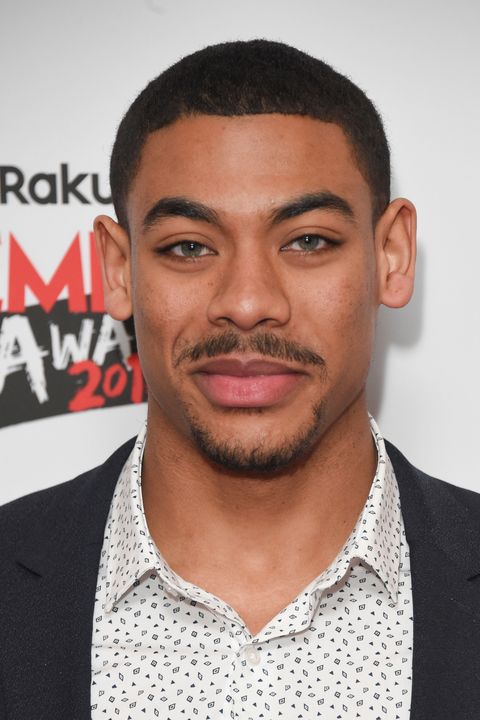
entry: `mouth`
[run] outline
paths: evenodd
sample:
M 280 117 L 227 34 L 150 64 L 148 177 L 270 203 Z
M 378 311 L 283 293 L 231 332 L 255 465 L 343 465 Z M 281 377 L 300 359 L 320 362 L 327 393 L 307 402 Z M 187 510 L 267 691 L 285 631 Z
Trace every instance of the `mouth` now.
M 282 363 L 266 360 L 262 358 L 241 356 L 215 359 L 202 364 L 193 371 L 193 378 L 197 386 L 204 396 L 213 404 L 224 407 L 254 408 L 267 407 L 277 404 L 293 391 L 306 376 L 305 372 Z

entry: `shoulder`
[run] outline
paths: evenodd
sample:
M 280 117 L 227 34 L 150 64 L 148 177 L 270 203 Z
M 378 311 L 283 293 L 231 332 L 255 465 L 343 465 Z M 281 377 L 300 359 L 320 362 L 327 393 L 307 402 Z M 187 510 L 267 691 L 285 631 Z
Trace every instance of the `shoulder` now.
M 470 513 L 480 516 L 480 493 L 430 475 L 412 465 L 402 453 L 392 443 L 385 441 L 386 449 L 394 468 L 396 477 L 401 491 L 407 492 L 408 486 L 414 485 L 423 497 L 427 497 L 432 505 L 438 510 L 443 507 L 447 507 L 452 504 L 458 504 L 462 506 Z
M 72 516 L 74 519 L 75 514 L 89 497 L 93 496 L 99 499 L 103 494 L 107 499 L 113 492 L 119 474 L 133 447 L 135 437 L 122 445 L 102 464 L 79 475 L 72 479 L 48 488 L 31 493 L 9 502 L 0 507 L 0 537 L 2 537 L 2 544 L 22 539 L 33 525 L 55 522 L 56 518 Z

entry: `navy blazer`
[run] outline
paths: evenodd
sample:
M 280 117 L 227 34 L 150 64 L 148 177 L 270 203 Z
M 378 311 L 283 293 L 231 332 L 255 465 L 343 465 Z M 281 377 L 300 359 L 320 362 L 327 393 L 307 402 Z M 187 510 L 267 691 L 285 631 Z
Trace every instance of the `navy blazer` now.
M 90 716 L 91 649 L 92 624 L 99 558 L 109 506 L 120 471 L 133 446 L 133 439 L 116 451 L 104 464 L 66 483 L 20 498 L 0 508 L 0 720 L 88 720 Z M 411 720 L 480 720 L 480 495 L 428 476 L 413 467 L 395 447 L 387 442 L 387 450 L 395 469 L 411 560 L 414 623 Z

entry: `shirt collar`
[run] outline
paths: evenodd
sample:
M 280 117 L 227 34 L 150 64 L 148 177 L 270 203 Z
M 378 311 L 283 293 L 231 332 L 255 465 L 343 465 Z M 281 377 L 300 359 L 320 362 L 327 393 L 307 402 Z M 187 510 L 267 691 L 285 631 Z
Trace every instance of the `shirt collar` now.
M 370 492 L 359 520 L 356 555 L 362 559 L 373 568 L 388 590 L 393 601 L 397 602 L 401 552 L 402 517 L 399 491 L 392 463 L 386 451 L 384 440 L 374 419 L 370 417 L 371 428 L 377 450 L 378 457 L 377 468 Z
M 149 533 L 145 516 L 141 488 L 141 468 L 146 436 L 146 423 L 138 436 L 130 456 L 122 469 L 112 500 L 107 526 L 109 534 L 107 557 L 107 586 L 105 611 L 109 612 L 122 596 L 148 571 L 157 570 L 167 585 L 174 589 L 178 588 L 178 578 L 159 553 Z M 392 465 L 386 451 L 384 441 L 374 420 L 370 417 L 371 430 L 376 445 L 378 458 L 376 471 L 367 500 L 354 528 L 341 551 L 330 565 L 315 582 L 315 587 L 325 587 L 335 583 L 344 575 L 351 560 L 357 558 L 371 567 L 385 585 L 393 601 L 397 599 L 399 574 L 401 526 L 402 522 L 399 493 Z
M 399 492 L 392 464 L 386 450 L 384 440 L 374 419 L 370 415 L 370 427 L 377 451 L 377 467 L 367 499 L 354 527 L 343 547 L 329 566 L 315 581 L 316 588 L 321 589 L 332 586 L 343 578 L 352 560 L 357 559 L 371 568 L 375 572 L 386 588 L 392 601 L 396 603 L 398 595 L 401 544 L 402 518 Z
M 122 470 L 113 495 L 107 526 L 109 537 L 107 555 L 106 612 L 110 611 L 120 598 L 148 571 L 156 568 L 157 554 L 148 530 L 144 511 L 141 487 L 141 467 L 146 436 L 146 422 L 137 438 L 133 449 Z

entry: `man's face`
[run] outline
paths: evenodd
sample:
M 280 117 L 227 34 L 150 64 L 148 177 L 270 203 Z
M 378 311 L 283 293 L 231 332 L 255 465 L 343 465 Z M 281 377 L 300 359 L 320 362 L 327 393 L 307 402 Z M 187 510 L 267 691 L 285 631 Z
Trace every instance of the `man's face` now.
M 127 205 L 131 245 L 131 294 L 139 353 L 149 392 L 149 417 L 226 468 L 245 472 L 279 470 L 309 453 L 326 430 L 347 410 L 362 399 L 371 354 L 378 297 L 371 193 L 354 160 L 348 141 L 339 127 L 302 116 L 270 114 L 239 117 L 198 116 L 186 118 L 151 134 L 143 148 L 139 170 L 132 184 Z

